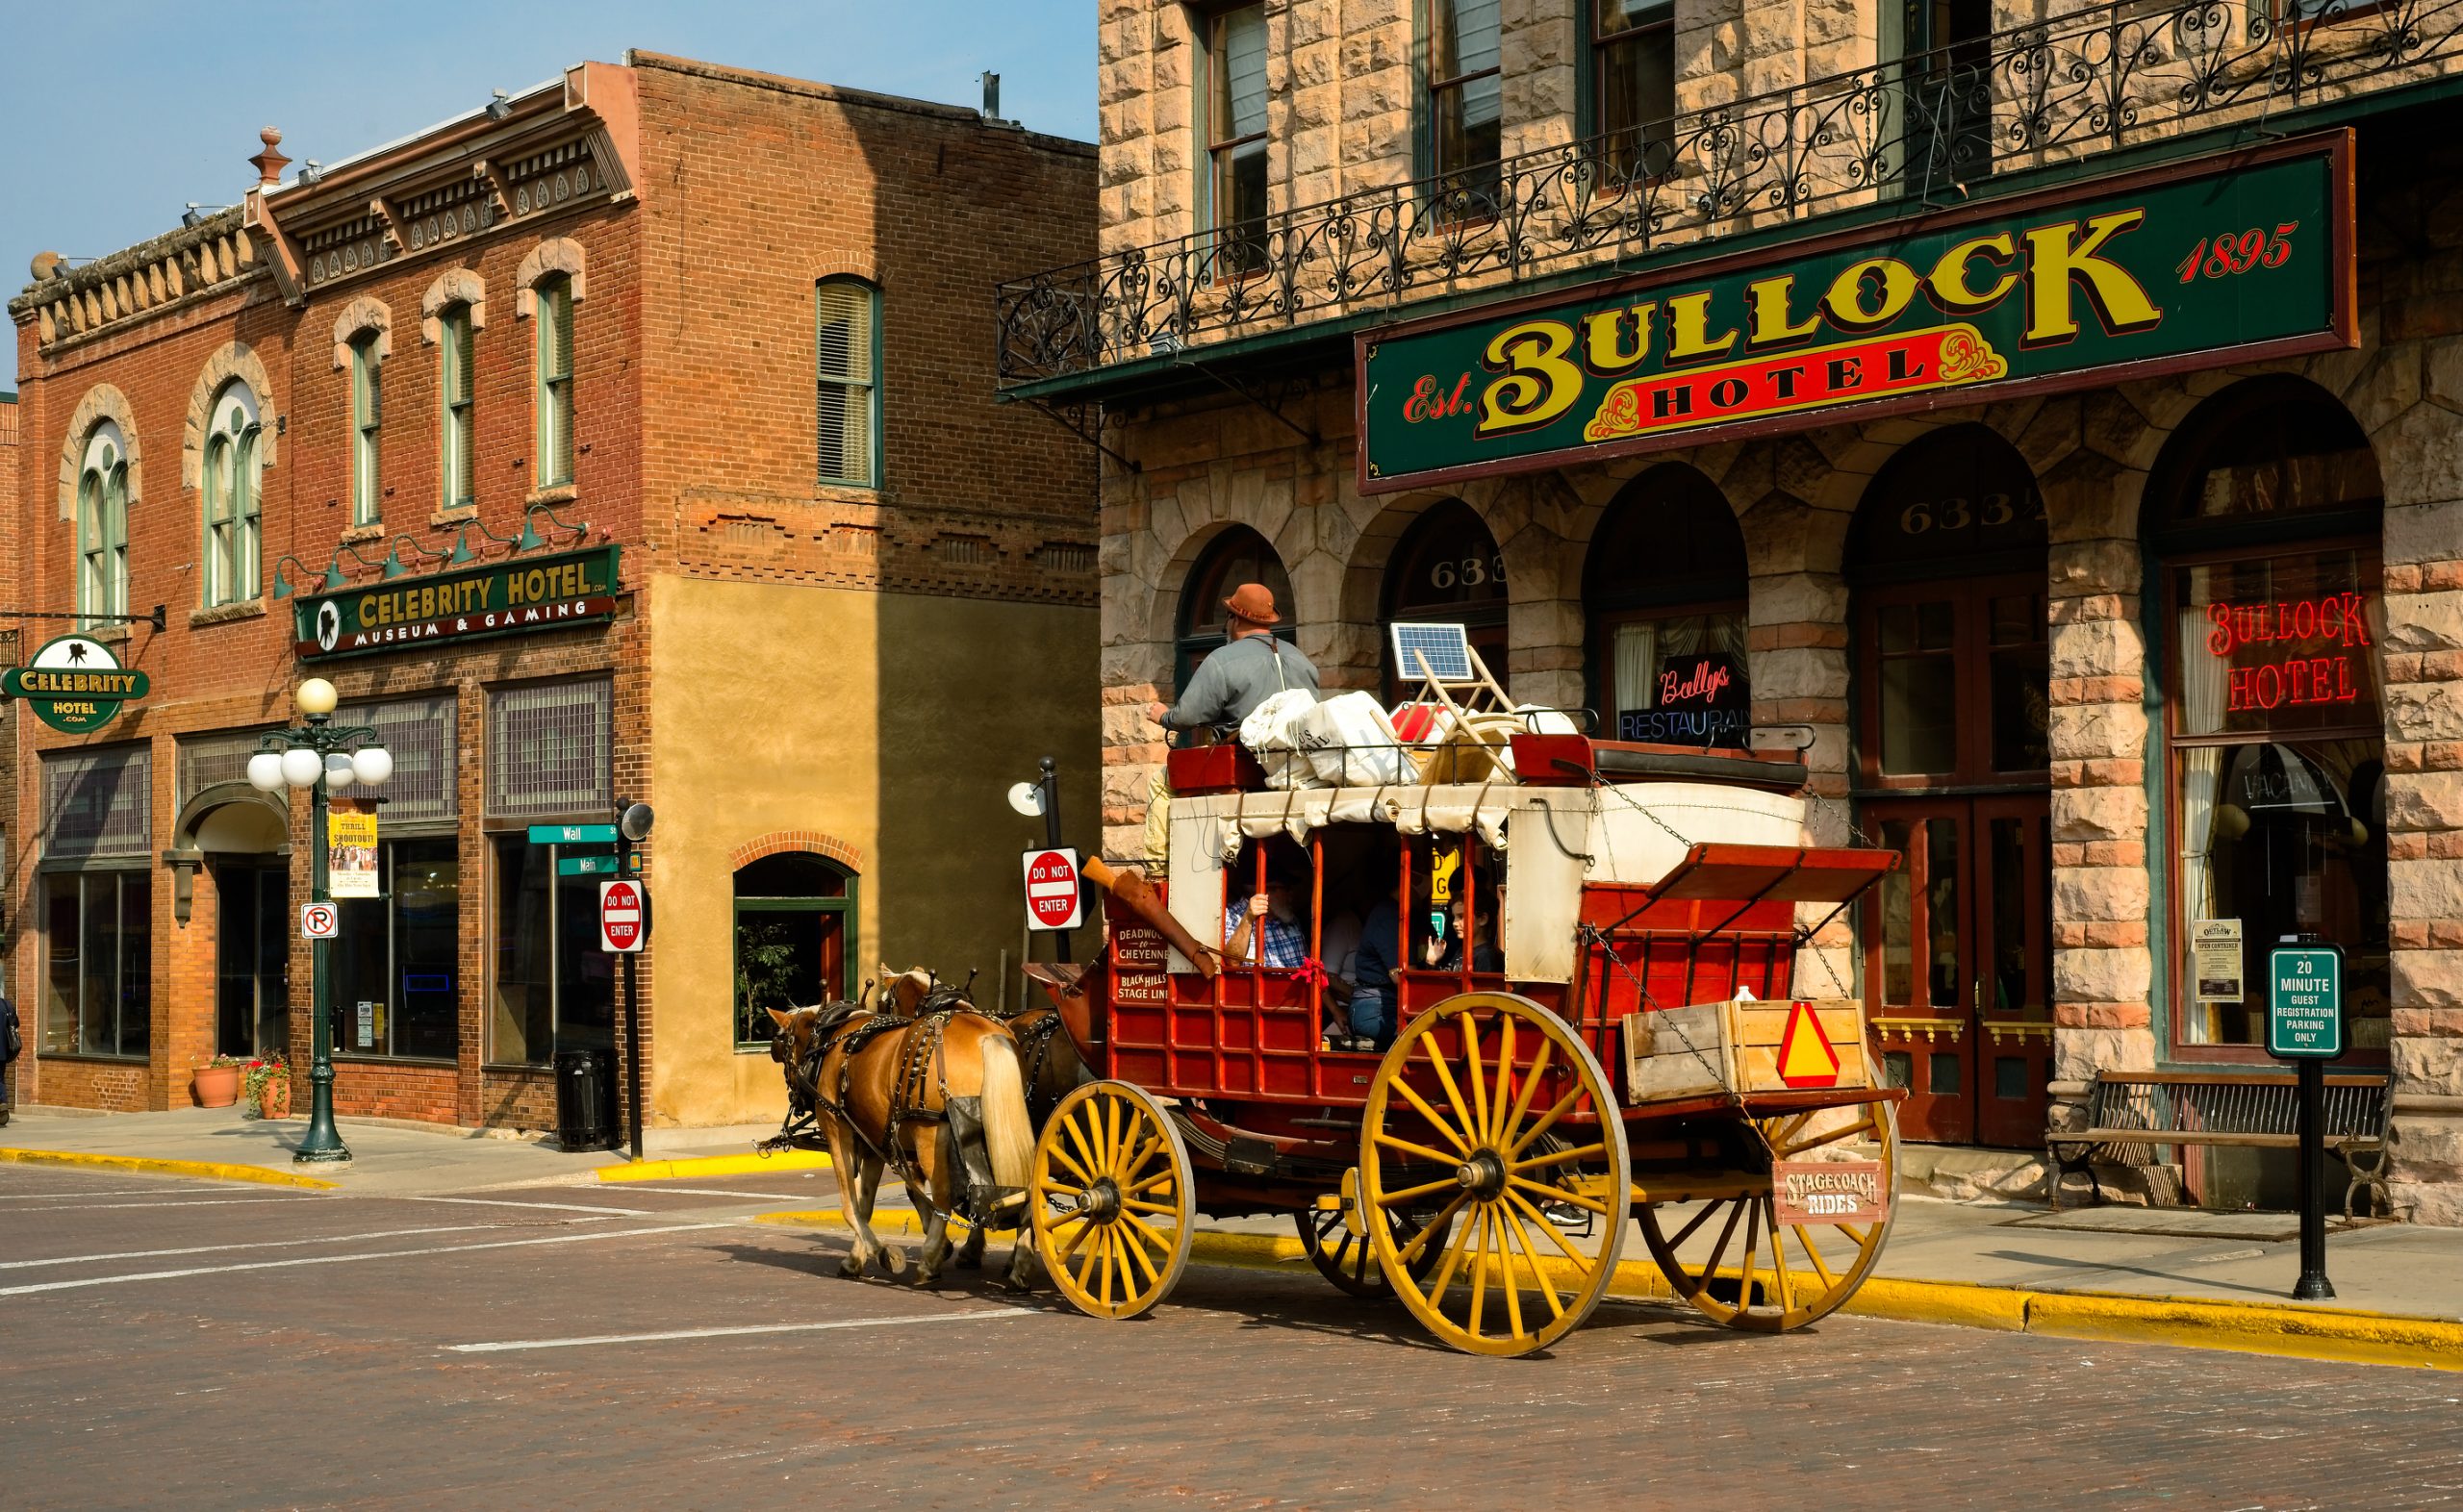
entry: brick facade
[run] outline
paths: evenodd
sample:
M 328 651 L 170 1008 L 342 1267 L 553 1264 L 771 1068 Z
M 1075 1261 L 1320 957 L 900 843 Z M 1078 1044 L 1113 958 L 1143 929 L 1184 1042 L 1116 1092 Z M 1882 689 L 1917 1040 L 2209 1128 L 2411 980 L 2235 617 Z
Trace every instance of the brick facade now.
M 653 680 L 724 675 L 681 646 L 662 665 L 649 630 L 662 584 L 699 579 L 1090 609 L 1094 595 L 1091 466 L 1084 446 L 1033 414 L 994 411 L 978 336 L 984 284 L 1091 250 L 1085 218 L 1054 208 L 1092 200 L 1091 153 L 948 109 L 645 55 L 622 65 L 582 64 L 555 85 L 307 180 L 282 175 L 278 135 L 268 132 L 247 204 L 73 271 L 49 269 L 15 301 L 23 423 L 30 459 L 5 491 L 13 603 L 72 607 L 77 465 L 96 422 L 118 424 L 130 457 L 129 605 L 166 605 L 169 625 L 96 632 L 152 678 L 152 695 L 87 740 L 35 727 L 7 816 L 14 834 L 41 833 L 43 758 L 71 748 L 145 743 L 152 754 L 152 838 L 140 865 L 153 873 L 151 1049 L 144 1063 L 40 1053 L 20 1069 L 20 1099 L 127 1110 L 185 1103 L 189 1071 L 216 1049 L 216 861 L 176 827 L 181 738 L 289 722 L 292 686 L 313 670 L 352 704 L 445 693 L 456 708 L 457 1052 L 449 1063 L 338 1055 L 340 1111 L 474 1125 L 552 1127 L 556 1089 L 545 1069 L 494 1063 L 496 835 L 523 822 L 488 817 L 489 696 L 503 688 L 604 677 L 613 687 L 612 792 L 623 802 L 708 785 L 712 773 L 654 764 Z M 293 592 L 334 564 L 354 589 L 448 570 L 457 548 L 500 561 L 529 525 L 555 549 L 613 542 L 623 549 L 614 622 L 300 665 L 292 651 Z M 883 489 L 853 491 L 814 486 L 814 279 L 855 270 L 884 290 Z M 247 383 L 262 411 L 263 566 L 255 597 L 209 607 L 201 592 L 202 432 L 211 404 L 228 381 Z M 541 483 L 536 403 L 540 278 L 571 279 L 573 421 L 571 482 Z M 474 332 L 472 510 L 444 497 L 441 315 L 464 303 Z M 354 525 L 351 339 L 366 333 L 381 358 L 379 520 Z M 32 1045 L 38 1046 L 47 955 L 32 930 L 10 966 Z M 291 929 L 289 1052 L 307 1060 L 311 950 Z M 723 896 L 733 840 L 704 857 L 652 844 L 653 867 L 698 892 L 705 862 Z M 11 850 L 11 923 L 40 897 L 42 848 Z M 659 1059 L 655 952 L 641 963 L 645 1059 L 658 1079 L 680 1073 Z M 767 833 L 860 869 L 865 851 L 817 824 Z M 308 805 L 292 802 L 287 844 L 293 904 L 307 896 Z M 682 1093 L 658 1104 L 657 1122 L 727 1121 L 740 1114 Z M 695 971 L 677 1003 L 724 1016 L 728 974 Z M 818 710 L 769 712 L 758 738 L 790 742 Z M 187 919 L 175 918 L 176 878 L 189 870 Z

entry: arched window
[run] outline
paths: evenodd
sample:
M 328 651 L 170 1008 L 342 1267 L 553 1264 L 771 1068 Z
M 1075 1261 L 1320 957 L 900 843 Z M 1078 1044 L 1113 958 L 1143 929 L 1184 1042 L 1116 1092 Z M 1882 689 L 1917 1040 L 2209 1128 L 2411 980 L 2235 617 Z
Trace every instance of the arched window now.
M 80 471 L 77 518 L 79 564 L 76 603 L 80 614 L 98 616 L 124 615 L 128 600 L 128 473 L 126 441 L 115 422 L 104 420 L 89 435 Z M 104 624 L 98 619 L 83 627 L 90 630 Z
M 750 862 L 734 873 L 734 1037 L 739 1050 L 767 1049 L 775 1030 L 767 1009 L 782 1010 L 844 998 L 847 995 L 846 959 L 856 930 L 856 881 L 851 874 L 818 854 L 786 851 Z
M 381 517 L 381 358 L 378 333 L 365 329 L 351 338 L 349 344 L 352 424 L 352 521 L 355 526 L 376 524 Z
M 2263 1061 L 2267 952 L 2283 935 L 2314 934 L 2343 947 L 2347 1043 L 2360 1058 L 2383 1059 L 2389 1044 L 2390 943 L 2384 779 L 2380 474 L 2364 434 L 2337 400 L 2306 381 L 2286 375 L 2247 381 L 2208 399 L 2173 436 L 2149 477 L 2145 518 L 2172 628 L 2163 662 L 2171 814 L 2179 833 L 2171 851 L 2172 937 L 2180 943 L 2171 994 L 2174 1048 L 2188 1058 Z
M 472 312 L 468 302 L 457 302 L 441 311 L 438 319 L 441 408 L 441 504 L 447 511 L 475 508 L 475 349 Z
M 570 274 L 556 273 L 541 278 L 534 288 L 537 335 L 535 405 L 537 425 L 538 485 L 544 487 L 571 484 L 574 476 L 573 315 L 573 285 Z
M 1457 622 L 1466 625 L 1471 644 L 1499 682 L 1505 681 L 1508 600 L 1504 562 L 1490 532 L 1467 504 L 1450 498 L 1429 508 L 1399 542 L 1385 580 L 1384 620 Z M 1388 698 L 1400 698 L 1420 684 L 1415 670 L 1395 666 L 1387 636 Z
M 1605 733 L 1615 739 L 1689 746 L 1743 748 L 1751 726 L 1746 650 L 1747 567 L 1743 535 L 1723 494 L 1702 473 L 1681 463 L 1652 467 L 1624 486 L 1608 509 L 1585 563 L 1585 608 L 1590 629 L 1597 702 Z
M 1245 526 L 1233 526 L 1215 539 L 1190 572 L 1179 605 L 1174 662 L 1175 693 L 1185 688 L 1191 675 L 1207 655 L 1225 643 L 1225 602 L 1241 584 L 1256 582 L 1270 590 L 1286 622 L 1277 633 L 1287 636 L 1294 605 L 1287 575 L 1278 554 L 1259 533 Z
M 874 286 L 852 277 L 833 276 L 816 284 L 816 473 L 818 482 L 859 488 L 879 487 L 879 292 Z
M 261 523 L 261 435 L 257 397 L 246 384 L 234 381 L 219 391 L 211 410 L 202 468 L 204 490 L 203 602 L 207 607 L 251 600 L 259 596 Z

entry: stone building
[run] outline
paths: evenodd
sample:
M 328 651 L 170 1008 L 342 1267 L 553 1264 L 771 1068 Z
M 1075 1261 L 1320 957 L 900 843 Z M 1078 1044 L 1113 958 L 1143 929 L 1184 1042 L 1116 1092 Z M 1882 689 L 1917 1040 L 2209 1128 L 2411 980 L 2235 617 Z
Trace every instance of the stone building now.
M 123 1110 L 186 1104 L 190 1069 L 216 1054 L 307 1049 L 310 956 L 293 918 L 308 890 L 307 805 L 244 781 L 261 731 L 293 720 L 292 689 L 313 674 L 339 686 L 343 721 L 372 726 L 395 758 L 380 805 L 374 896 L 344 899 L 333 958 L 341 1111 L 532 1129 L 555 1121 L 554 1056 L 625 1046 L 619 974 L 595 937 L 606 845 L 534 844 L 534 825 L 604 824 L 633 800 L 658 810 L 645 868 L 657 925 L 640 978 L 648 1125 L 774 1120 L 785 1106 L 761 1008 L 851 993 L 883 955 L 958 974 L 1019 949 L 1014 850 L 1041 839 L 1002 798 L 1042 753 L 1058 756 L 1091 822 L 1097 728 L 1082 693 L 1095 665 L 1094 470 L 1084 449 L 1041 416 L 995 408 L 978 333 L 983 284 L 1092 253 L 1093 152 L 965 110 L 640 53 L 491 102 L 395 144 L 293 165 L 269 129 L 241 204 L 77 267 L 46 255 L 14 301 L 25 446 L 41 454 L 10 494 L 10 605 L 83 617 L 84 648 L 146 673 L 151 689 L 103 727 L 70 734 L 26 720 L 20 802 L 10 809 L 10 916 L 29 919 L 12 965 L 34 1055 L 19 1074 L 24 1100 Z
M 2463 239 L 2449 132 L 2463 21 L 2444 11 L 2407 31 L 2373 8 L 2301 8 L 2298 25 L 2196 5 L 1906 8 L 1740 0 L 1293 0 L 1208 6 L 1109 0 L 1102 7 L 1102 255 L 999 290 L 1004 394 L 1074 419 L 1104 446 L 1102 549 L 1106 849 L 1135 855 L 1162 734 L 1140 712 L 1215 641 L 1223 584 L 1259 577 L 1289 596 L 1294 636 L 1334 687 L 1398 688 L 1386 627 L 1409 618 L 1460 621 L 1521 701 L 1592 711 L 1605 734 L 1660 743 L 1801 744 L 1813 775 L 1813 840 L 1866 839 L 1906 853 L 1902 875 L 1812 945 L 1798 979 L 1839 981 L 1869 1005 L 1877 1062 L 1910 1093 L 1902 1124 L 1943 1191 L 2040 1189 L 2046 1127 L 2077 1127 L 2098 1071 L 2263 1071 L 2265 950 L 2282 934 L 2324 937 L 2346 951 L 2352 1070 L 2391 1072 L 2393 1204 L 2419 1222 L 2463 1222 Z M 2292 1172 L 2279 1151 L 2190 1153 L 2188 1184 L 2208 1202 L 2280 1201 Z M 1710 667 L 1738 684 L 1724 701 L 1680 696 L 1669 672 Z

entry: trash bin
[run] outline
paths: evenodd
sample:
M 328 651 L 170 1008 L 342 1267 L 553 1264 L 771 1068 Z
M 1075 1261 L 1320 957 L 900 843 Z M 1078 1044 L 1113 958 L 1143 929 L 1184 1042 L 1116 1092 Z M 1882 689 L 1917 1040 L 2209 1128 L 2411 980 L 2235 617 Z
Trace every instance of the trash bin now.
M 566 1049 L 556 1053 L 559 1145 L 567 1151 L 613 1149 L 619 1145 L 614 1056 L 612 1049 Z

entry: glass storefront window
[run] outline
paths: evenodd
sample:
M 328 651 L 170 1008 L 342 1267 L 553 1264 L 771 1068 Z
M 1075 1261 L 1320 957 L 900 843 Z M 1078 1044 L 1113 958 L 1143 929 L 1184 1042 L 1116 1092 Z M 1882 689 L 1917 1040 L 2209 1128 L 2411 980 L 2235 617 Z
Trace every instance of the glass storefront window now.
M 341 929 L 328 958 L 338 1054 L 452 1060 L 458 1050 L 459 861 L 455 839 L 440 838 L 385 841 L 380 859 L 381 898 L 341 900 Z
M 142 1058 L 148 1053 L 150 1033 L 151 875 L 148 871 L 56 873 L 45 878 L 44 914 L 47 962 L 42 1021 L 44 1053 Z
M 548 1065 L 558 1049 L 614 1047 L 615 955 L 599 949 L 597 920 L 599 877 L 556 877 L 557 846 L 530 845 L 522 833 L 495 836 L 494 887 L 495 970 L 492 989 L 490 1059 L 498 1064 Z
M 1596 700 L 1604 736 L 1627 741 L 1698 747 L 1742 748 L 1749 743 L 1751 701 L 1745 606 L 1748 578 L 1743 539 L 1733 511 L 1715 485 L 1687 464 L 1662 464 L 1627 482 L 1606 510 L 1585 565 L 1584 607 L 1592 626 Z
M 1664 617 L 1632 618 L 1614 625 L 1609 680 L 1608 733 L 1618 740 L 1675 745 L 1742 749 L 1751 727 L 1743 613 L 1709 613 Z
M 2382 725 L 2379 706 L 2383 613 L 2374 552 L 2342 545 L 2178 567 L 2171 573 L 2175 617 L 2171 774 L 2180 837 L 2177 869 L 2181 982 L 2178 1039 L 2187 1046 L 2254 1046 L 2264 1042 L 2267 953 L 2286 934 L 2316 935 L 2344 948 L 2348 1040 L 2354 1049 L 2384 1051 L 2389 1041 L 2390 975 Z M 2237 920 L 2242 947 L 2241 977 L 2198 967 L 2196 939 L 2207 922 Z

